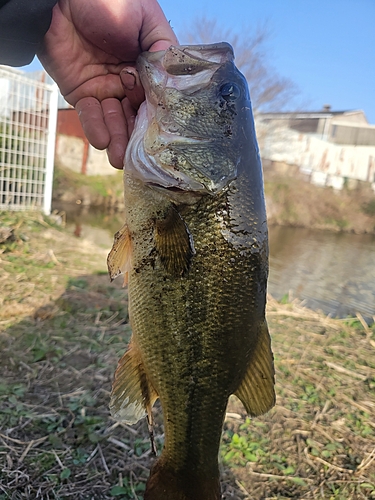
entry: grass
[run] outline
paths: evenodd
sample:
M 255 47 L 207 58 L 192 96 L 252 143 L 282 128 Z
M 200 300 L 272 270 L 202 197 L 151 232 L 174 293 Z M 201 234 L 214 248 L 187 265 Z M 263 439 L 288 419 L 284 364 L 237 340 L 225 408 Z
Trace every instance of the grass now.
M 363 212 L 368 215 L 374 217 L 375 215 L 375 199 L 374 199 L 364 203 L 362 207 Z
M 119 356 L 123 353 L 130 336 L 126 292 L 119 283 L 110 284 L 106 272 L 105 260 L 107 249 L 69 235 L 50 220 L 35 214 L 0 213 L 1 225 L 13 229 L 13 239 L 0 244 L 0 360 L 2 369 L 0 379 L 0 499 L 134 499 L 142 497 L 152 459 L 146 421 L 130 427 L 114 421 L 109 415 L 108 406 L 111 381 Z M 247 418 L 239 401 L 232 397 L 228 407 L 220 453 L 224 499 L 270 500 L 275 499 L 375 499 L 375 327 L 368 327 L 360 317 L 346 320 L 334 320 L 304 308 L 296 302 L 280 304 L 269 298 L 268 319 L 273 340 L 277 378 L 277 405 L 266 416 L 251 420 Z M 163 439 L 162 417 L 158 406 L 155 410 L 157 448 L 161 450 Z
M 239 482 L 248 493 L 247 498 L 343 499 L 375 498 L 375 420 L 375 380 L 374 331 L 358 320 L 337 320 L 328 318 L 302 307 L 296 302 L 282 306 L 271 299 L 268 308 L 268 319 L 273 339 L 277 377 L 277 405 L 267 415 L 254 421 L 244 420 L 242 412 L 225 426 L 222 450 L 223 458 L 231 467 L 235 464 L 243 467 L 234 469 Z

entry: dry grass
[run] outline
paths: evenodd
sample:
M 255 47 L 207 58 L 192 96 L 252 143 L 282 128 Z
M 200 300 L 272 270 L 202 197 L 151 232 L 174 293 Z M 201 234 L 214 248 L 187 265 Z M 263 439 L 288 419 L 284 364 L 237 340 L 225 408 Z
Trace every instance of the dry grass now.
M 297 302 L 282 306 L 270 298 L 268 309 L 268 319 L 272 333 L 277 377 L 277 405 L 269 414 L 253 422 L 229 424 L 240 437 L 245 437 L 247 448 L 251 442 L 260 443 L 250 460 L 244 460 L 242 469 L 235 469 L 235 474 L 249 494 L 247 498 L 344 499 L 375 498 L 375 347 L 373 331 L 359 320 L 347 321 L 332 319 L 304 308 Z M 229 438 L 224 432 L 224 441 Z
M 113 373 L 119 356 L 124 350 L 130 334 L 127 315 L 126 292 L 117 284 L 109 284 L 105 269 L 105 255 L 107 250 L 72 237 L 37 216 L 0 214 L 2 224 L 15 228 L 15 240 L 0 245 L 3 252 L 0 256 L 0 343 L 1 347 L 0 410 L 0 499 L 141 499 L 152 459 L 146 422 L 131 427 L 113 422 L 108 411 L 109 391 Z M 234 398 L 230 401 L 222 442 L 221 455 L 224 499 L 375 499 L 375 345 L 374 330 L 356 319 L 346 321 L 329 319 L 296 303 L 281 305 L 270 299 L 268 313 L 277 373 L 277 405 L 267 416 L 251 421 L 247 419 L 239 402 Z M 161 450 L 163 439 L 162 417 L 156 408 L 156 445 Z
M 369 185 L 365 185 L 355 190 L 344 189 L 338 192 L 329 187 L 319 187 L 298 178 L 298 175 L 281 175 L 271 171 L 265 171 L 265 189 L 269 222 L 271 224 L 322 229 L 333 231 L 341 231 L 352 232 L 360 234 L 364 233 L 375 234 L 375 227 L 374 194 Z

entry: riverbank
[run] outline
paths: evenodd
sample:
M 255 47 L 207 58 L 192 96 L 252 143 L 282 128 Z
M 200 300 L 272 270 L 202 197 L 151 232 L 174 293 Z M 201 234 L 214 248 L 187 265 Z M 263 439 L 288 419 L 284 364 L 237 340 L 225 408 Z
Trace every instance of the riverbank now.
M 358 234 L 375 234 L 375 194 L 368 185 L 352 189 L 344 189 L 336 192 L 333 188 L 316 186 L 297 177 L 276 175 L 271 172 L 265 172 L 265 191 L 267 203 L 268 220 L 270 225 L 278 225 L 343 232 L 350 232 Z
M 37 214 L 13 214 L 2 212 L 1 226 L 9 228 L 7 240 L 0 245 L 0 342 L 1 346 L 0 415 L 0 500 L 11 497 L 26 498 L 123 499 L 141 498 L 152 460 L 146 422 L 131 427 L 117 423 L 109 417 L 108 406 L 110 385 L 119 356 L 123 353 L 130 336 L 126 294 L 120 282 L 109 283 L 105 260 L 109 248 L 73 236 Z M 375 499 L 375 360 L 375 327 L 369 328 L 361 319 L 335 320 L 301 307 L 298 303 L 280 304 L 270 298 L 267 315 L 272 335 L 277 379 L 277 405 L 267 415 L 249 421 L 235 397 L 230 401 L 222 439 L 221 455 L 224 499 Z M 161 449 L 163 438 L 161 413 L 156 408 L 156 445 Z
M 122 171 L 114 171 L 114 174 L 109 176 L 89 176 L 78 173 L 55 164 L 53 184 L 53 203 L 71 205 L 81 205 L 85 207 L 96 207 L 105 210 L 121 211 L 124 207 L 123 184 L 123 180 Z
M 265 191 L 269 224 L 334 231 L 352 232 L 358 234 L 375 234 L 375 195 L 370 188 L 358 188 L 354 190 L 344 189 L 338 193 L 331 188 L 318 187 L 295 177 L 277 174 L 265 171 Z M 105 210 L 122 211 L 124 206 L 123 197 L 122 176 L 121 171 L 112 176 L 85 176 L 57 166 L 55 170 L 53 200 L 55 204 L 66 204 L 99 207 Z

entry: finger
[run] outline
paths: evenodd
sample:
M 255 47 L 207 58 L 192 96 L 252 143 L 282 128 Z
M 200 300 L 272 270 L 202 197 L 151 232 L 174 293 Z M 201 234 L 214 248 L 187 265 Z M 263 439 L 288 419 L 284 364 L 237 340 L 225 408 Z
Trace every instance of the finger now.
M 110 141 L 110 134 L 105 123 L 101 105 L 98 100 L 92 97 L 86 97 L 81 99 L 76 103 L 75 108 L 77 112 L 85 134 L 90 143 L 96 148 L 101 150 L 106 149 Z
M 126 121 L 127 125 L 127 130 L 129 139 L 130 139 L 132 132 L 133 132 L 136 118 L 137 112 L 132 106 L 129 99 L 125 98 L 122 102 L 122 106 Z
M 166 50 L 172 45 L 178 45 L 177 38 L 176 41 L 172 43 L 172 41 L 170 40 L 159 40 L 152 45 L 149 49 L 150 52 L 154 52 L 159 51 Z
M 140 81 L 139 74 L 136 69 L 131 67 L 127 67 L 120 72 L 120 77 L 123 85 L 125 89 L 126 95 L 131 105 L 134 109 L 138 109 L 138 108 L 145 98 L 144 90 Z
M 106 125 L 110 136 L 109 144 L 107 150 L 108 157 L 110 162 L 115 168 L 122 169 L 125 152 L 129 137 L 128 134 L 128 129 L 124 112 L 121 102 L 117 99 L 113 98 L 109 98 L 102 101 L 102 107 L 104 119 Z
M 112 98 L 123 99 L 125 96 L 125 90 L 119 75 L 123 67 L 128 67 L 128 64 L 118 65 L 102 65 L 98 64 L 95 69 L 87 68 L 80 76 L 81 83 L 72 90 L 68 91 L 62 88 L 64 97 L 69 103 L 75 106 L 77 101 L 86 97 L 93 97 L 100 102 L 108 98 Z M 92 74 L 92 70 L 98 72 L 98 74 Z M 102 72 L 105 74 L 100 74 Z

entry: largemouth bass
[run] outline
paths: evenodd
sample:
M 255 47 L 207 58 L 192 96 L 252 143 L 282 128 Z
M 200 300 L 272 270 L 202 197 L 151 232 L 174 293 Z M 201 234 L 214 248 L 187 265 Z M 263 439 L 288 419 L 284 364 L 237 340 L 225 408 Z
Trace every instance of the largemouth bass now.
M 248 414 L 254 416 L 267 412 L 275 403 L 273 359 L 265 314 L 268 267 L 268 244 L 262 173 L 247 83 L 234 64 L 233 48 L 226 42 L 212 45 L 171 47 L 166 51 L 141 54 L 136 64 L 147 97 L 139 111 L 136 125 L 127 150 L 124 169 L 125 208 L 125 225 L 117 234 L 108 262 L 111 279 L 123 272 L 128 282 L 129 312 L 133 335 L 129 347 L 120 361 L 115 375 L 110 404 L 113 417 L 133 424 L 146 414 L 151 422 L 151 409 L 156 399 L 160 398 L 164 418 L 165 440 L 163 452 L 152 467 L 144 498 L 148 500 L 218 500 L 220 496 L 218 452 L 228 398 L 233 393 L 241 400 Z

